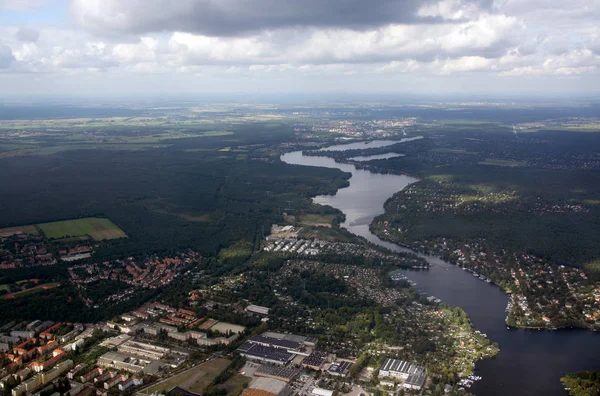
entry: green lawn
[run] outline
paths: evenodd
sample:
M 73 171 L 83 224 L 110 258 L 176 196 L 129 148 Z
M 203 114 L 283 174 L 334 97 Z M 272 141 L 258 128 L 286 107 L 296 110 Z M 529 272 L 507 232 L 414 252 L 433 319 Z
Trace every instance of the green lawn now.
M 303 214 L 295 217 L 296 222 L 300 224 L 312 226 L 324 226 L 331 227 L 332 223 L 336 216 L 334 215 L 329 215 L 307 214 Z
M 122 238 L 127 236 L 123 231 L 108 219 L 104 218 L 84 218 L 80 219 L 38 224 L 38 227 L 43 231 L 47 238 L 52 239 L 58 239 L 88 235 L 95 240 L 99 241 L 101 240 Z
M 526 163 L 523 161 L 502 160 L 494 159 L 489 159 L 489 158 L 481 162 L 479 162 L 479 164 L 486 165 L 498 166 L 511 167 L 517 167 L 526 166 Z

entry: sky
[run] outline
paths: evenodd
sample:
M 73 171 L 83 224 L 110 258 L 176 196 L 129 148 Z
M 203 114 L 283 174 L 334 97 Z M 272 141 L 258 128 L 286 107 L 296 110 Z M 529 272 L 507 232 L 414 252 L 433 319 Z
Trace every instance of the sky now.
M 600 0 L 207 0 L 0 0 L 0 99 L 15 96 L 87 95 L 112 96 L 271 92 L 276 93 L 366 93 L 442 95 L 468 94 L 556 96 L 580 94 L 600 95 Z

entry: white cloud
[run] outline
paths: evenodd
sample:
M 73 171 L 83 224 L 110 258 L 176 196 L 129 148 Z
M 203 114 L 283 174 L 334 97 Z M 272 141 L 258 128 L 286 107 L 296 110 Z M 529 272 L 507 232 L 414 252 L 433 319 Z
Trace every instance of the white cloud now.
M 423 17 L 438 17 L 449 20 L 457 20 L 474 18 L 479 14 L 480 10 L 479 4 L 476 2 L 472 2 L 457 0 L 440 0 L 442 1 L 427 4 L 426 2 L 418 11 L 417 14 Z
M 578 77 L 598 84 L 600 45 L 600 29 L 594 16 L 599 16 L 600 0 L 575 0 L 568 4 L 543 0 L 428 0 L 420 1 L 376 0 L 383 10 L 406 10 L 408 15 L 389 15 L 361 0 L 346 0 L 350 4 L 360 4 L 359 9 L 347 11 L 358 21 L 340 15 L 340 2 L 318 0 L 261 0 L 257 3 L 244 0 L 180 0 L 173 2 L 162 0 L 71 0 L 73 16 L 80 25 L 0 25 L 0 65 L 3 77 L 9 74 L 32 73 L 70 76 L 102 71 L 102 76 L 139 76 L 162 73 L 161 78 L 207 77 L 229 79 L 285 79 L 298 85 L 305 79 L 323 77 L 325 84 L 352 78 L 353 83 L 400 76 L 448 82 L 459 77 L 506 80 L 507 76 L 524 80 L 547 76 L 572 80 Z M 17 1 L 0 0 L 0 8 L 17 8 Z M 31 0 L 18 7 L 35 8 L 44 2 Z M 238 20 L 241 26 L 233 32 L 225 31 Z M 209 10 L 212 14 L 194 18 Z M 314 4 L 317 9 L 308 9 L 307 4 Z M 106 31 L 117 32 L 107 36 Z M 266 4 L 272 8 L 259 7 Z
M 15 58 L 10 47 L 4 45 L 0 45 L 0 69 L 4 69 L 8 68 L 15 59 Z
M 440 70 L 442 74 L 448 74 L 458 72 L 468 72 L 489 69 L 491 65 L 495 63 L 493 60 L 484 58 L 479 56 L 467 56 L 456 59 L 449 59 L 444 62 Z
M 39 7 L 47 3 L 49 0 L 0 0 L 0 10 L 4 9 L 14 11 L 29 11 L 34 10 Z
M 39 36 L 39 31 L 36 29 L 31 28 L 31 27 L 24 26 L 22 27 L 21 27 L 17 30 L 16 35 L 17 40 L 24 42 L 35 42 L 38 40 Z

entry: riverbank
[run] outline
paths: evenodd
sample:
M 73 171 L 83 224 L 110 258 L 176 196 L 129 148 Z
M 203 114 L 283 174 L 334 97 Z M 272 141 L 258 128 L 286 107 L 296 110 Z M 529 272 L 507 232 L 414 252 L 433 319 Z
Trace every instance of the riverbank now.
M 600 286 L 588 281 L 587 276 L 580 269 L 562 266 L 553 266 L 539 258 L 528 254 L 512 252 L 502 255 L 486 247 L 482 241 L 468 241 L 459 243 L 447 238 L 409 243 L 410 233 L 398 230 L 385 220 L 386 216 L 382 214 L 371 224 L 370 230 L 380 238 L 424 253 L 441 257 L 448 262 L 471 273 L 481 281 L 495 284 L 506 294 L 509 301 L 506 308 L 507 315 L 505 319 L 507 326 L 516 328 L 539 329 L 579 328 L 593 330 L 600 330 L 600 317 L 598 313 L 597 301 L 600 296 Z
M 481 281 L 470 274 L 433 256 L 428 256 L 383 240 L 370 232 L 369 227 L 374 218 L 384 213 L 383 204 L 396 193 L 417 182 L 413 177 L 395 174 L 378 174 L 324 157 L 303 156 L 300 151 L 282 155 L 282 161 L 297 165 L 336 168 L 352 174 L 349 187 L 341 189 L 334 195 L 318 196 L 313 199 L 314 203 L 335 207 L 346 214 L 346 219 L 340 226 L 352 233 L 393 251 L 412 252 L 426 259 L 432 265 L 428 271 L 407 271 L 406 276 L 417 283 L 419 288 L 451 305 L 461 307 L 471 319 L 474 328 L 485 333 L 500 345 L 501 352 L 492 359 L 484 359 L 477 362 L 474 373 L 484 378 L 474 384 L 471 391 L 478 395 L 504 395 L 508 394 L 565 396 L 565 391 L 559 379 L 565 373 L 589 369 L 600 366 L 600 356 L 596 353 L 600 346 L 600 335 L 595 332 L 564 329 L 560 331 L 526 331 L 517 329 L 507 330 L 504 311 L 507 304 L 506 294 L 499 288 Z

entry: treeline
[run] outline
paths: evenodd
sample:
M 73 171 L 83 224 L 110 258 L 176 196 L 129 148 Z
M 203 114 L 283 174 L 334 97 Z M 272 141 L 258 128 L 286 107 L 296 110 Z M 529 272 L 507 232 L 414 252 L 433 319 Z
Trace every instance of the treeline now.
M 600 395 L 600 370 L 595 370 L 591 371 L 585 371 L 574 373 L 570 373 L 560 379 L 571 396 L 596 396 Z

